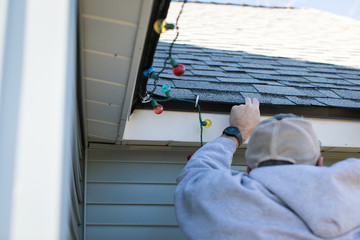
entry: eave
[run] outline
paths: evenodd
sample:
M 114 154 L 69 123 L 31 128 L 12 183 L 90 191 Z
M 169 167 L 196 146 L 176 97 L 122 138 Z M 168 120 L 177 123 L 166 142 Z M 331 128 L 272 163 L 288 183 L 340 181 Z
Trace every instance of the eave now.
M 137 79 L 141 78 L 143 66 L 147 64 L 146 59 L 151 59 L 148 55 L 153 55 L 157 41 L 159 36 L 152 31 L 152 22 L 157 18 L 166 16 L 170 0 L 164 0 L 103 1 L 81 0 L 79 6 L 79 49 L 78 56 L 80 64 L 79 73 L 81 80 L 79 88 L 81 93 L 82 125 L 84 132 L 85 145 L 89 142 L 99 142 L 115 144 L 122 140 L 125 124 L 131 112 L 134 100 L 136 102 L 139 85 Z

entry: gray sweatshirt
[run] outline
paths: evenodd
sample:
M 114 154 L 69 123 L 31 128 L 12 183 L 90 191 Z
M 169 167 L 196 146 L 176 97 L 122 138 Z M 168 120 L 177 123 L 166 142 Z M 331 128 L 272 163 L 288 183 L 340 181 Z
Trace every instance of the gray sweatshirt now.
M 198 150 L 193 156 L 178 177 L 178 184 L 175 194 L 175 205 L 178 222 L 181 228 L 189 239 L 201 240 L 254 239 L 274 239 L 279 240 L 288 239 L 360 239 L 360 160 L 352 158 L 337 163 L 330 167 L 320 167 L 304 165 L 288 165 L 264 167 L 253 169 L 249 174 L 230 170 L 233 154 L 236 149 L 235 144 L 229 139 L 220 137 Z

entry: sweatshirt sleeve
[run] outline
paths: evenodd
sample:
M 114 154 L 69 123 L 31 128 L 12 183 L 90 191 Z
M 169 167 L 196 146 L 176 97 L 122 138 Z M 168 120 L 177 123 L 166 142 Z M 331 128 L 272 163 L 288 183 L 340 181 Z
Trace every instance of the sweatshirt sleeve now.
M 223 137 L 219 137 L 213 141 L 208 143 L 198 150 L 194 154 L 189 161 L 180 174 L 177 179 L 177 184 L 185 184 L 190 181 L 194 181 L 200 177 L 203 174 L 213 169 L 220 169 L 229 170 L 232 162 L 233 155 L 236 150 L 236 146 L 234 142 L 227 138 Z
M 213 198 L 222 198 L 222 193 L 217 194 L 219 189 L 228 188 L 230 178 L 226 180 L 223 176 L 232 175 L 230 167 L 236 147 L 235 143 L 231 139 L 220 137 L 205 145 L 196 152 L 189 161 L 180 174 L 177 179 L 178 184 L 175 193 L 175 208 L 177 220 L 181 228 L 184 232 L 188 239 L 206 239 L 198 236 L 202 235 L 195 232 L 204 230 L 209 223 L 209 215 L 212 211 L 212 204 L 208 201 L 218 201 Z M 214 186 L 211 182 L 221 182 L 221 184 Z M 226 181 L 217 181 L 220 179 Z M 234 179 L 234 181 L 239 181 Z

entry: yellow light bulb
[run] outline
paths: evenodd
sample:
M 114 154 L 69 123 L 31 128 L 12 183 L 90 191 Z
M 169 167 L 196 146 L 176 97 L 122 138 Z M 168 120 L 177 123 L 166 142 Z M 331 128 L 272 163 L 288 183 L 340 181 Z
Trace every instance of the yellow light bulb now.
M 170 24 L 166 23 L 167 22 L 163 19 L 159 19 L 156 21 L 155 22 L 153 26 L 156 33 L 157 32 L 159 34 L 163 33 L 170 29 L 174 29 L 174 24 Z
M 206 129 L 207 128 L 211 127 L 212 123 L 209 119 L 204 120 L 202 123 L 202 127 L 203 125 Z

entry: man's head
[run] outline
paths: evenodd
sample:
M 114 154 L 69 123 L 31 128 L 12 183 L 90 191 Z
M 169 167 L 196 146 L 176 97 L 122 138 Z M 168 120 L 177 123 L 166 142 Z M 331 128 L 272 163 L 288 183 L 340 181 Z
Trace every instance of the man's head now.
M 278 114 L 273 117 L 260 122 L 256 128 L 253 131 L 250 137 L 245 155 L 248 166 L 253 169 L 259 166 L 259 164 L 269 160 L 282 161 L 297 164 L 316 165 L 321 156 L 320 151 L 320 144 L 310 122 L 305 119 L 292 114 Z

